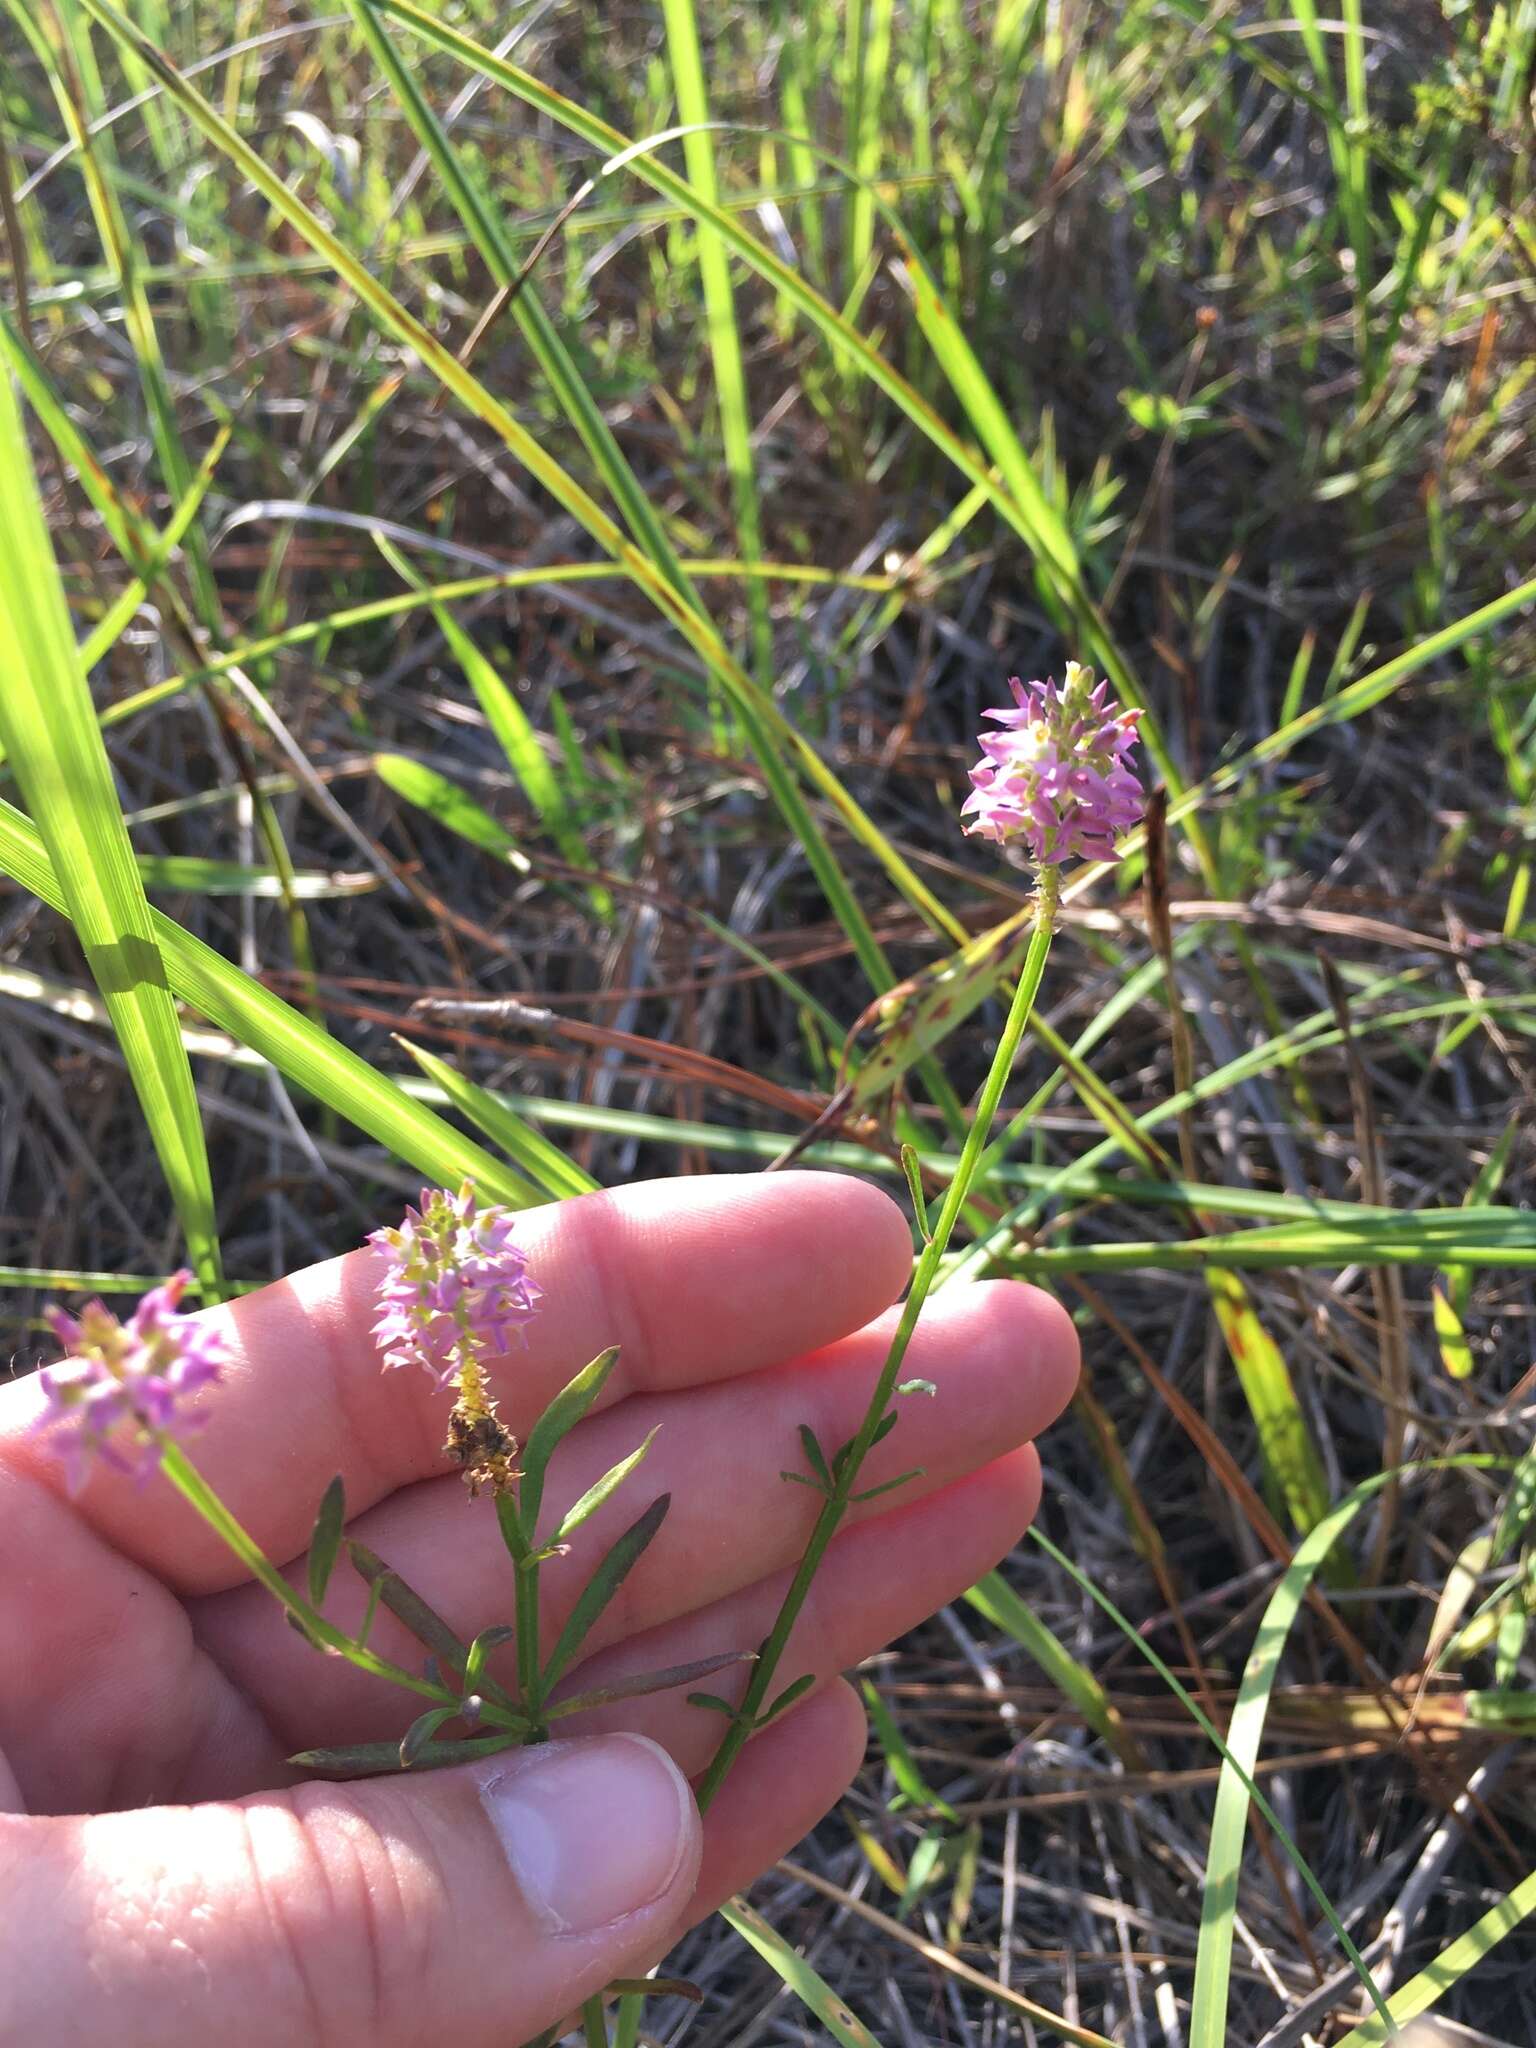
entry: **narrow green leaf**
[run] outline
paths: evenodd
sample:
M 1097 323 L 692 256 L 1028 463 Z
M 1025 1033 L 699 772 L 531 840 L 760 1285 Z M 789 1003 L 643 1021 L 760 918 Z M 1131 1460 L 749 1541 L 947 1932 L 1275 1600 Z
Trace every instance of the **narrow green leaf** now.
M 154 908 L 149 909 L 150 926 L 171 988 L 210 1020 L 277 1068 L 286 1078 L 338 1112 L 439 1185 L 455 1186 L 468 1177 L 486 1194 L 513 1207 L 525 1206 L 520 1182 L 493 1155 L 469 1141 L 365 1061 L 320 1031 L 311 1021 Z M 37 832 L 23 814 L 0 799 L 0 870 L 56 909 L 68 912 L 69 903 Z
M 762 1916 L 738 1897 L 718 1909 L 722 1918 L 767 1961 L 784 1983 L 842 2048 L 880 2048 L 875 2037 L 807 1962 Z
M 888 1437 L 896 1427 L 900 1418 L 896 1410 L 887 1411 L 881 1418 L 870 1438 L 870 1449 L 876 1447 Z M 856 1439 L 850 1439 L 838 1448 L 832 1460 L 832 1471 L 840 1477 Z
M 199 466 L 198 472 L 145 562 L 142 574 L 134 577 L 80 647 L 79 666 L 87 676 L 117 642 L 144 601 L 150 584 L 185 536 L 207 492 L 231 432 L 227 426 L 220 429 Z
M 581 1647 L 593 1625 L 659 1529 L 670 1506 L 670 1494 L 663 1494 L 620 1536 L 597 1567 L 576 1602 L 550 1654 L 541 1681 L 541 1690 L 547 1695 Z
M 337 1474 L 327 1486 L 318 1510 L 311 1538 L 307 1566 L 308 1586 L 311 1605 L 317 1609 L 322 1605 L 339 1550 L 345 1519 L 345 1497 L 342 1477 Z
M 1305 1536 L 1325 1515 L 1329 1504 L 1326 1475 L 1282 1354 L 1260 1320 L 1246 1288 L 1234 1272 L 1213 1270 L 1207 1277 L 1213 1307 L 1258 1434 L 1260 1453 L 1266 1472 L 1285 1503 L 1297 1532 Z
M 512 835 L 459 786 L 433 768 L 406 755 L 385 752 L 372 756 L 372 766 L 379 779 L 405 800 L 423 810 L 444 827 L 487 852 L 502 857 L 520 873 L 531 872 L 531 864 L 518 849 Z
M 737 1709 L 721 1697 L 704 1691 L 694 1691 L 687 1696 L 687 1703 L 692 1706 L 724 1715 L 729 1719 L 734 1719 Z
M 834 1480 L 818 1438 L 810 1425 L 802 1422 L 798 1427 L 799 1438 L 809 1467 L 828 1493 L 832 1492 Z
M 1432 1322 L 1444 1369 L 1451 1378 L 1459 1381 L 1469 1379 L 1474 1369 L 1474 1360 L 1465 1329 L 1449 1294 L 1437 1283 L 1432 1283 Z M 1469 1271 L 1465 1267 L 1452 1269 L 1457 1275 Z
M 1495 1687 L 1502 1690 L 1514 1689 L 1529 1625 L 1529 1617 L 1519 1597 L 1511 1601 L 1500 1618 L 1496 1640 L 1495 1659 Z M 1536 1701 L 1527 1697 L 1527 1709 L 1536 1708 Z
M 995 1570 L 981 1579 L 965 1596 L 968 1603 L 1019 1643 L 1088 1723 L 1132 1771 L 1146 1769 L 1145 1758 L 1119 1712 L 1094 1674 L 1068 1651 L 1045 1624 Z
M 1317 1571 L 1362 1508 L 1387 1484 L 1468 1462 L 1432 1459 L 1405 1471 L 1380 1473 L 1356 1488 L 1326 1514 L 1308 1534 L 1269 1599 L 1243 1675 L 1227 1734 L 1208 1851 L 1189 2035 L 1190 2048 L 1225 2048 L 1237 1890 L 1250 1803 L 1261 1802 L 1252 1778 L 1281 1656 Z M 1346 1951 L 1379 2008 L 1381 2002 L 1368 1972 L 1345 1935 Z M 1293 1847 L 1288 1849 L 1315 1895 L 1317 1884 Z M 1340 1934 L 1332 1908 L 1327 1908 L 1331 1926 Z
M 456 1108 L 489 1139 L 509 1155 L 537 1187 L 530 1186 L 528 1200 L 538 1201 L 541 1191 L 559 1200 L 596 1191 L 600 1184 L 497 1095 L 464 1076 L 446 1062 L 397 1033 L 395 1042 L 403 1047 Z
M 1386 2001 L 1394 2031 L 1432 2008 L 1501 1942 L 1536 1911 L 1536 1873 L 1531 1874 Z M 1376 2015 L 1338 2041 L 1335 2048 L 1378 2048 L 1389 2039 L 1389 2027 Z
M 525 1539 L 531 1544 L 535 1538 L 549 1460 L 558 1444 L 592 1407 L 618 1362 L 619 1347 L 613 1346 L 600 1353 L 553 1398 L 533 1426 L 522 1453 L 523 1474 L 519 1490 L 520 1522 Z
M 247 896 L 266 899 L 332 900 L 370 892 L 381 885 L 377 873 L 333 873 L 322 871 L 296 871 L 284 877 L 271 867 L 201 857 L 136 854 L 136 867 L 146 888 L 214 896 Z
M 694 1682 L 735 1664 L 754 1661 L 755 1652 L 728 1652 L 657 1671 L 643 1673 L 564 1698 L 544 1709 L 545 1719 L 554 1720 L 627 1699 L 644 1696 Z M 714 1695 L 697 1694 L 690 1696 L 693 1703 L 716 1699 Z
M 445 1668 L 462 1678 L 467 1662 L 468 1648 L 429 1604 L 362 1542 L 348 1538 L 346 1546 L 351 1563 L 369 1585 L 377 1585 L 382 1603 L 436 1656 Z
M 918 1467 L 910 1469 L 899 1476 L 875 1485 L 851 1496 L 850 1505 L 864 1504 L 924 1476 L 925 1468 Z
M 430 1709 L 413 1722 L 398 1746 L 398 1758 L 401 1770 L 408 1770 L 420 1762 L 438 1729 L 449 1721 L 458 1717 L 460 1710 L 457 1706 Z
M 941 1827 L 930 1827 L 920 1838 L 909 1859 L 906 1880 L 896 1907 L 896 1918 L 904 1922 L 918 1899 L 939 1870 L 946 1844 L 946 1833 Z
M 537 734 L 512 689 L 446 605 L 430 598 L 431 611 L 448 647 L 470 685 L 481 710 L 523 792 L 569 864 L 583 870 L 592 864 L 584 838 L 574 826 L 560 781 L 542 747 Z M 375 544 L 404 582 L 425 595 L 427 582 L 384 535 L 374 534 Z M 589 890 L 595 913 L 603 919 L 612 915 L 612 898 L 605 889 Z
M 798 1677 L 782 1690 L 777 1695 L 760 1714 L 757 1725 L 762 1727 L 781 1714 L 803 1697 L 814 1687 L 816 1681 L 815 1674 L 807 1673 Z
M 699 220 L 696 248 L 726 471 L 730 477 L 739 555 L 749 564 L 762 558 L 763 546 L 748 389 L 726 242 L 707 220 Z M 682 148 L 689 185 L 708 206 L 719 206 L 714 136 L 709 130 L 710 110 L 694 0 L 662 0 L 668 55 L 680 122 L 684 125 Z M 755 669 L 759 682 L 771 686 L 773 675 L 773 635 L 766 586 L 754 579 L 747 587 Z
M 295 1767 L 322 1777 L 343 1779 L 397 1773 L 403 1768 L 399 1743 L 380 1742 L 307 1750 L 290 1756 L 287 1761 Z M 432 1744 L 411 1766 L 416 1770 L 444 1768 L 476 1761 L 523 1743 L 524 1737 L 515 1731 L 491 1736 Z
M 1520 1116 L 1512 1116 L 1466 1193 L 1463 1207 L 1480 1208 L 1492 1203 L 1502 1182 L 1521 1121 Z M 1447 1303 L 1460 1325 L 1470 1305 L 1473 1277 L 1470 1267 L 1447 1267 L 1445 1274 Z M 1452 1371 L 1451 1357 L 1442 1338 L 1442 1352 L 1448 1371 Z M 1472 1362 L 1469 1347 L 1466 1356 L 1467 1375 L 1471 1370 Z
M 1536 1518 L 1536 1444 L 1532 1444 L 1524 1453 L 1514 1471 L 1494 1535 L 1490 1563 L 1497 1566 L 1523 1538 Z
M 959 1824 L 953 1808 L 927 1783 L 887 1702 L 872 1681 L 864 1679 L 861 1686 L 868 1709 L 888 1765 L 901 1793 L 912 1804 L 936 1810 L 949 1821 Z
M 205 1299 L 221 1298 L 223 1281 L 210 1170 L 193 1079 L 166 973 L 78 653 L 11 378 L 0 371 L 0 739 L 60 882 L 62 905 L 71 917 L 104 1000 L 174 1201 Z
M 904 1143 L 901 1148 L 901 1161 L 920 1234 L 925 1243 L 931 1241 L 925 1198 L 922 1183 L 922 1172 L 920 1158 L 914 1145 Z
M 467 1696 L 481 1692 L 486 1663 L 491 1651 L 514 1639 L 516 1632 L 515 1628 L 507 1625 L 496 1625 L 479 1632 L 470 1645 L 464 1668 L 464 1690 Z
M 593 1515 L 640 1465 L 654 1441 L 661 1425 L 656 1425 L 637 1449 L 612 1467 L 582 1495 L 567 1512 L 552 1542 L 558 1544 L 566 1542 L 574 1531 Z

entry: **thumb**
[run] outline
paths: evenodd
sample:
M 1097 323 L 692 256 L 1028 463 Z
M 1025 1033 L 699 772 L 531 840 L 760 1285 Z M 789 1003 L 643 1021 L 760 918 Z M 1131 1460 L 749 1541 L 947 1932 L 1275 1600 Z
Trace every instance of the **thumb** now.
M 499 2048 L 537 2036 L 615 1976 L 650 1966 L 664 1950 L 693 1892 L 700 1856 L 700 1819 L 688 1784 L 662 1748 L 640 1735 L 620 1734 L 511 1751 L 472 1768 L 342 1784 L 311 1784 L 220 1804 L 155 1808 L 84 1818 L 0 1817 L 0 1896 L 29 1903 L 0 1921 L 0 2041 L 36 2040 L 73 2048 L 112 2039 L 118 2048 L 266 2048 L 276 2040 L 297 2048 L 415 2048 L 451 2036 L 457 2048 Z

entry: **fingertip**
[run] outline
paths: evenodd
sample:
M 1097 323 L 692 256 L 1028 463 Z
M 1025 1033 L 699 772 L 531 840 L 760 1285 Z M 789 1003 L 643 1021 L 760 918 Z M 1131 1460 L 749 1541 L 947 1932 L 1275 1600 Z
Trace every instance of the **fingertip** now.
M 868 1720 L 863 1701 L 851 1683 L 840 1675 L 824 1687 L 817 1700 L 821 1710 L 821 1737 L 841 1774 L 845 1791 L 853 1782 L 862 1766 L 868 1745 Z
M 912 1271 L 913 1247 L 911 1229 L 901 1208 L 889 1192 L 872 1181 L 847 1174 L 795 1168 L 760 1182 L 792 1189 L 797 1202 L 805 1205 L 808 1222 L 832 1230 L 839 1255 L 857 1262 L 865 1282 L 880 1308 L 889 1304 L 904 1290 Z
M 995 1283 L 1009 1290 L 1015 1312 L 1022 1317 L 1027 1327 L 1033 1367 L 1044 1403 L 1048 1408 L 1052 1422 L 1064 1411 L 1075 1393 L 1081 1373 L 1081 1349 L 1077 1330 L 1070 1313 L 1058 1298 L 1043 1289 L 1015 1279 Z
M 1043 1475 L 1038 1452 L 1033 1444 L 1027 1444 L 995 1462 L 984 1474 L 996 1490 L 999 1502 L 999 1524 L 1010 1529 L 1011 1533 L 996 1562 L 1010 1554 L 1023 1539 L 1039 1511 L 1043 1489 Z

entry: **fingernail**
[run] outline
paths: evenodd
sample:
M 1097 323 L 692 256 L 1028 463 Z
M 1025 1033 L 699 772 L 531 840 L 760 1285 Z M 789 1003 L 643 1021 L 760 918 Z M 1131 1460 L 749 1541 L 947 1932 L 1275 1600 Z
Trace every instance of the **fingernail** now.
M 666 1752 L 646 1737 L 627 1734 L 534 1745 L 481 1781 L 480 1795 L 524 1899 L 550 1934 L 589 1934 L 649 1905 L 668 1889 L 689 1851 L 697 1824 L 691 1789 Z

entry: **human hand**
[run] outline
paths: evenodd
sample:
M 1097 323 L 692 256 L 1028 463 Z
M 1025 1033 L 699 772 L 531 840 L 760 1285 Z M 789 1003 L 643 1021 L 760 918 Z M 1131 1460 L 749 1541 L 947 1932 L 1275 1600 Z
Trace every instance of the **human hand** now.
M 860 1476 L 871 1485 L 920 1464 L 926 1475 L 854 1512 L 827 1554 L 780 1671 L 815 1673 L 817 1690 L 751 1742 L 702 1823 L 685 1779 L 705 1766 L 724 1724 L 670 1691 L 573 1719 L 558 1742 L 423 1776 L 306 1784 L 284 1759 L 301 1748 L 400 1738 L 420 1703 L 309 1647 L 170 1486 L 97 1471 L 73 1500 L 34 1423 L 45 1403 L 30 1380 L 0 1390 L 0 2019 L 0 2041 L 123 2048 L 398 2047 L 448 2037 L 460 2048 L 507 2048 L 553 2024 L 614 1977 L 648 1968 L 684 1930 L 790 1848 L 844 1792 L 864 1753 L 863 1713 L 839 1674 L 961 1592 L 1012 1546 L 1036 1509 L 1040 1468 L 1028 1441 L 1061 1411 L 1076 1376 L 1076 1341 L 1066 1314 L 1036 1290 L 1000 1281 L 940 1293 L 925 1311 L 906 1365 L 939 1393 L 912 1397 Z M 881 1366 L 911 1261 L 907 1225 L 886 1195 L 845 1177 L 788 1173 L 646 1184 L 525 1213 L 517 1231 L 546 1299 L 526 1345 L 494 1370 L 503 1420 L 520 1436 L 562 1381 L 606 1345 L 623 1347 L 600 1408 L 569 1435 L 549 1470 L 551 1516 L 660 1423 L 656 1445 L 627 1488 L 581 1531 L 574 1554 L 544 1567 L 544 1625 L 552 1638 L 593 1563 L 647 1497 L 672 1493 L 671 1514 L 596 1628 L 570 1692 L 759 1642 L 769 1627 L 818 1505 L 808 1489 L 781 1481 L 804 1421 L 828 1444 L 853 1435 Z M 370 1335 L 375 1259 L 357 1251 L 214 1311 L 235 1355 L 191 1455 L 270 1557 L 301 1560 L 321 1492 L 340 1470 L 356 1535 L 402 1573 L 465 1638 L 509 1615 L 508 1562 L 487 1503 L 470 1504 L 440 1455 L 446 1405 L 421 1374 L 382 1374 Z M 399 1663 L 419 1668 L 420 1644 L 382 1613 L 372 1642 Z M 363 1596 L 338 1572 L 326 1611 L 355 1626 Z

